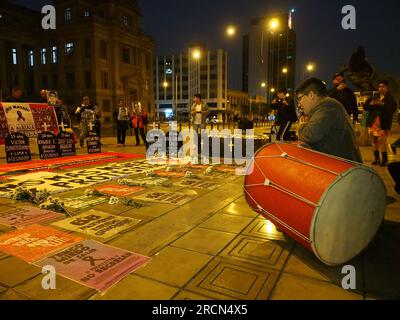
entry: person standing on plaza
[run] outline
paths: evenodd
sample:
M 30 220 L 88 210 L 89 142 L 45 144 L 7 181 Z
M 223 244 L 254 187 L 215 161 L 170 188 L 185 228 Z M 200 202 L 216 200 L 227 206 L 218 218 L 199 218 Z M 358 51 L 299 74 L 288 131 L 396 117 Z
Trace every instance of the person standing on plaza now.
M 378 87 L 378 94 L 368 99 L 364 107 L 365 110 L 369 112 L 366 125 L 369 129 L 369 131 L 372 136 L 372 148 L 375 158 L 372 165 L 379 165 L 385 168 L 388 164 L 387 139 L 390 134 L 390 131 L 392 127 L 393 117 L 397 109 L 397 103 L 393 96 L 390 94 L 388 81 L 384 80 L 379 82 Z M 380 159 L 380 150 L 382 154 L 382 159 Z
M 345 108 L 349 116 L 353 115 L 353 122 L 356 122 L 358 119 L 358 111 L 357 100 L 353 91 L 349 88 L 348 88 L 343 75 L 341 74 L 336 74 L 333 78 L 333 82 L 334 88 L 329 92 L 329 96 L 335 99 L 341 103 Z
M 80 142 L 80 147 L 83 147 L 84 143 L 84 141 L 89 131 L 90 122 L 94 127 L 95 117 L 94 107 L 90 104 L 90 98 L 86 96 L 84 97 L 83 97 L 81 105 L 76 109 L 75 114 L 80 125 L 80 130 L 81 130 L 79 142 Z
M 294 103 L 294 101 L 287 96 L 287 89 L 283 88 L 282 89 L 278 89 L 277 93 L 277 97 L 272 101 L 272 109 L 277 111 L 277 123 L 279 126 L 279 130 L 277 134 L 277 140 L 279 141 L 283 139 L 285 141 L 289 141 L 289 135 L 290 129 L 293 123 L 294 123 L 298 120 Z
M 193 120 L 193 128 L 198 134 L 200 130 L 207 128 L 206 127 L 206 121 L 207 117 L 209 114 L 209 110 L 208 105 L 204 102 L 203 102 L 200 94 L 196 94 L 194 97 L 194 103 L 191 109 L 191 113 Z
M 394 154 L 397 154 L 397 148 L 400 148 L 400 138 L 398 139 L 392 144 L 391 143 L 391 148 Z M 398 112 L 397 119 L 399 126 L 400 124 L 400 110 Z
M 131 120 L 130 113 L 128 107 L 126 107 L 123 99 L 119 99 L 118 101 L 117 112 L 117 147 L 121 147 L 125 146 L 126 137 L 126 133 L 129 127 L 129 123 Z
M 136 141 L 136 146 L 140 146 L 140 141 L 139 134 L 146 146 L 147 146 L 147 141 L 145 132 L 145 128 L 147 124 L 148 120 L 147 122 L 148 116 L 146 110 L 143 108 L 138 104 L 139 105 L 135 105 L 135 109 L 133 114 L 132 115 L 132 120 L 133 128 L 135 133 Z
M 356 135 L 345 108 L 335 99 L 328 97 L 328 91 L 324 82 L 316 78 L 310 78 L 302 83 L 296 92 L 297 98 L 299 105 L 307 119 L 307 122 L 300 122 L 298 132 L 299 140 L 309 145 L 311 149 L 338 157 L 361 163 L 362 163 L 361 153 L 356 140 Z

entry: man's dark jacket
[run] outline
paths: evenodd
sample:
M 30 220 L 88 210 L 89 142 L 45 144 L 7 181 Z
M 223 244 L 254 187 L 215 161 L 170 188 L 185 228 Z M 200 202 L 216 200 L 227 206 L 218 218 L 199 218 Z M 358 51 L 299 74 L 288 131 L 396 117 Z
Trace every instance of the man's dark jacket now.
M 364 109 L 369 112 L 366 123 L 367 128 L 372 126 L 378 116 L 380 117 L 381 125 L 381 130 L 391 130 L 394 115 L 397 110 L 397 103 L 395 99 L 391 94 L 387 94 L 383 100 L 383 105 L 376 105 L 372 104 L 373 97 L 369 98 L 365 104 Z

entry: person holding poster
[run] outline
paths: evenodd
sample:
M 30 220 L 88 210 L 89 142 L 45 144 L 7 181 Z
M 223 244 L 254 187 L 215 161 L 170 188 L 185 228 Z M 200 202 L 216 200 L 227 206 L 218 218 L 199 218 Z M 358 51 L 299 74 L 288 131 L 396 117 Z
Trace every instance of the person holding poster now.
M 81 131 L 80 135 L 80 139 L 79 139 L 81 149 L 84 145 L 84 142 L 85 138 L 89 131 L 89 123 L 92 123 L 94 127 L 95 119 L 95 115 L 94 108 L 90 103 L 90 98 L 86 96 L 82 98 L 82 104 L 76 109 L 75 113 L 80 123 L 80 127 Z

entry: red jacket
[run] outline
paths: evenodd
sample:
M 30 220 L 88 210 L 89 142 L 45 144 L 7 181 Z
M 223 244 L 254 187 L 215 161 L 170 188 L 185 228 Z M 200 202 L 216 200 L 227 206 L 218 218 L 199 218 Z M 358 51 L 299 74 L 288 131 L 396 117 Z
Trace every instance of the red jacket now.
M 144 128 L 144 119 L 147 119 L 147 114 L 146 112 L 142 112 L 142 114 L 138 116 L 139 115 L 134 114 L 132 115 L 132 119 L 133 127 L 136 128 Z

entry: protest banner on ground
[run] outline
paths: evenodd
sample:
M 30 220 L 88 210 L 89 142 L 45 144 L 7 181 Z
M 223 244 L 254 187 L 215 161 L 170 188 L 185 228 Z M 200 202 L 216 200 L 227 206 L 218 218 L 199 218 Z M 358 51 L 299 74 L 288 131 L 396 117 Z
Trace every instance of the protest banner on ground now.
M 47 210 L 44 210 L 30 206 L 25 206 L 16 208 L 0 213 L 0 224 L 1 224 L 18 228 L 34 224 L 38 224 L 64 217 L 63 214 Z
M 106 213 L 94 210 L 87 211 L 76 216 L 53 223 L 52 225 L 60 228 L 85 234 L 90 237 L 99 238 L 107 240 L 119 233 L 127 230 L 141 222 L 141 220 L 134 219 L 126 217 L 121 217 Z
M 150 260 L 150 258 L 134 253 L 102 244 L 91 240 L 87 240 L 48 257 L 34 264 L 40 267 L 50 265 L 54 266 L 58 274 L 77 282 L 100 291 L 105 291 L 115 284 L 122 280 L 125 276 L 143 266 Z
M 35 224 L 0 236 L 0 251 L 16 257 L 29 263 L 41 259 L 50 254 L 65 248 L 83 240 L 81 237 L 65 233 L 56 229 Z

